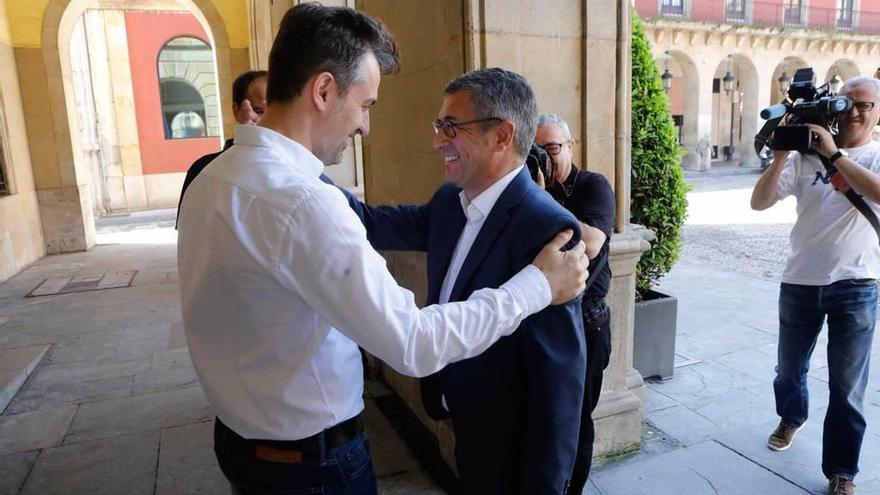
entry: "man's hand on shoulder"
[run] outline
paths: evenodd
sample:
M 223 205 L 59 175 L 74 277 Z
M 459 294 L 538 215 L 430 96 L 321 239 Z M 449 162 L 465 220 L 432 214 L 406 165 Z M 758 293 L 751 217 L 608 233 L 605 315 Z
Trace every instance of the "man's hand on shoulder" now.
M 571 239 L 573 235 L 573 230 L 569 229 L 559 233 L 541 250 L 533 261 L 533 265 L 540 269 L 547 279 L 551 289 L 552 296 L 551 305 L 562 304 L 571 300 L 584 291 L 588 272 L 589 260 L 586 255 L 583 240 L 567 251 L 560 251 Z

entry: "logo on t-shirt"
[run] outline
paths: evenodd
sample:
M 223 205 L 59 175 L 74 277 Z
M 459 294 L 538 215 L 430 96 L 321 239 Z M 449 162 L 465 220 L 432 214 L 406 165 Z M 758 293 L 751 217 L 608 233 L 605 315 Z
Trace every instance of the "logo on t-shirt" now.
M 814 180 L 810 185 L 816 185 L 820 180 L 824 184 L 829 184 L 831 180 L 830 175 L 826 170 L 825 175 L 820 171 L 816 171 Z

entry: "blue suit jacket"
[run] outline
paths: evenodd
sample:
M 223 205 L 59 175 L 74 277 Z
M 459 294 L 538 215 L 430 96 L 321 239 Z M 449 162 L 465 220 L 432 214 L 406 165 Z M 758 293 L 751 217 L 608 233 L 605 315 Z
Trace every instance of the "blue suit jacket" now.
M 586 365 L 585 341 L 580 310 L 580 297 L 564 305 L 552 306 L 526 319 L 515 333 L 501 339 L 480 356 L 450 364 L 439 373 L 422 381 L 422 400 L 429 415 L 439 420 L 447 414 L 440 404 L 440 393 L 445 396 L 455 431 L 457 465 L 465 494 L 562 494 L 572 472 L 577 444 Z M 579 238 L 579 225 L 574 217 L 531 180 L 525 167 L 503 192 L 489 214 L 463 264 L 451 294 L 450 301 L 466 300 L 476 289 L 499 286 L 531 262 L 542 247 L 558 232 L 571 227 Z M 371 243 L 377 249 L 427 251 L 428 305 L 437 303 L 447 269 L 466 220 L 459 199 L 460 188 L 445 183 L 427 204 L 417 206 L 377 207 L 351 204 L 364 222 Z

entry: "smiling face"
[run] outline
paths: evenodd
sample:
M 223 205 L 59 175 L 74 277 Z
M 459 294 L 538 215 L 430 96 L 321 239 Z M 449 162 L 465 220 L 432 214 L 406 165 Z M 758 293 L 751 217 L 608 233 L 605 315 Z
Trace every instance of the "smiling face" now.
M 327 120 L 318 134 L 314 138 L 314 154 L 326 165 L 339 164 L 344 151 L 354 135 L 368 136 L 370 128 L 370 109 L 377 100 L 377 96 L 380 79 L 380 69 L 377 61 L 372 52 L 368 52 L 361 60 L 361 68 L 359 77 L 350 85 L 344 93 L 338 92 L 338 87 L 334 85 L 328 98 L 332 98 L 331 106 L 328 110 Z
M 491 128 L 484 131 L 484 125 L 476 123 L 454 128 L 455 137 L 450 138 L 441 131 L 434 135 L 433 147 L 443 155 L 447 180 L 465 190 L 472 199 L 493 182 L 489 168 L 489 162 L 493 147 L 494 123 L 487 124 Z M 474 115 L 471 105 L 471 96 L 469 91 L 459 91 L 445 96 L 438 115 L 439 119 L 457 123 L 470 121 L 486 117 Z
M 865 83 L 852 86 L 846 86 L 840 91 L 840 95 L 852 97 L 854 104 L 853 108 L 847 113 L 841 116 L 839 120 L 839 145 L 843 147 L 854 147 L 861 146 L 871 141 L 873 129 L 880 119 L 880 97 L 874 84 L 870 83 Z M 856 107 L 860 103 L 873 102 L 873 108 L 861 113 Z

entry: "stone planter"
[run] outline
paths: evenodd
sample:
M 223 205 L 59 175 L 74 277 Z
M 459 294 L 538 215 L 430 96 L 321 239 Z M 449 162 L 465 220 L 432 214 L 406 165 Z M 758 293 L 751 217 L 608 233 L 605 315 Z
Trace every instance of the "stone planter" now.
M 672 378 L 674 365 L 677 311 L 677 298 L 654 291 L 649 291 L 645 300 L 635 303 L 634 320 L 633 351 L 633 366 L 644 378 L 655 377 L 662 379 Z

